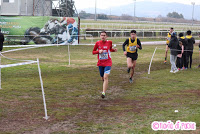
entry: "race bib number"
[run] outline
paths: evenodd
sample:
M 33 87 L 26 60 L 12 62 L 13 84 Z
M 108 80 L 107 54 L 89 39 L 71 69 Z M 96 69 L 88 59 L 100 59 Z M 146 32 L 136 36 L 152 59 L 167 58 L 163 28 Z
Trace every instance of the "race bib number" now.
M 136 50 L 136 46 L 131 46 L 129 47 L 130 51 L 135 51 Z
M 99 59 L 102 60 L 108 59 L 108 52 L 104 52 L 101 54 L 99 54 Z

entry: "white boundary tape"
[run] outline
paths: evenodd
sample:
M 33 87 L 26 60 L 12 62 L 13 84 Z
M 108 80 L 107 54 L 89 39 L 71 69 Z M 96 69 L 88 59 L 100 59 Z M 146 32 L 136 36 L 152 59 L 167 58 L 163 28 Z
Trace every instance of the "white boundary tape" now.
M 43 82 L 41 74 L 41 71 L 39 63 L 39 59 L 37 58 L 38 69 L 40 80 L 42 93 L 44 106 L 45 115 L 44 119 L 46 119 L 46 120 L 50 117 L 47 115 L 47 111 L 46 104 L 45 95 L 43 86 Z
M 194 52 L 198 52 L 200 51 L 192 50 L 185 50 L 183 51 L 190 52 L 188 51 Z M 170 49 L 169 47 L 169 50 L 177 51 L 181 51 L 183 50 L 174 49 Z M 161 50 L 165 50 L 167 49 L 159 48 L 157 49 Z
M 55 45 L 53 44 L 49 44 L 47 45 L 16 45 L 15 48 L 18 47 L 26 47 L 24 48 L 13 49 L 11 50 L 1 52 L 1 53 L 5 53 L 17 51 L 29 49 L 42 47 L 55 46 L 62 46 L 67 44 L 60 45 L 62 44 Z M 13 46 L 3 46 L 6 47 L 15 47 Z
M 69 66 L 70 64 L 70 45 L 68 43 L 68 52 L 69 62 Z
M 36 61 L 30 61 L 28 62 L 18 63 L 5 65 L 0 65 L 0 68 L 15 67 L 15 66 L 26 65 L 36 63 L 38 62 Z
M 17 47 L 26 47 L 24 48 L 13 49 L 11 50 L 0 52 L 2 53 L 6 53 L 11 52 L 24 50 L 29 49 L 37 48 L 42 47 L 57 46 L 64 46 L 68 45 L 68 50 L 69 64 L 70 66 L 70 46 L 69 48 L 70 44 L 68 43 L 66 44 L 50 44 L 36 45 L 14 45 Z M 13 46 L 6 46 L 9 47 L 15 47 Z
M 3 57 L 10 60 L 16 60 L 18 59 L 16 59 L 8 58 L 3 55 L 0 53 L 0 89 L 2 89 L 1 86 L 1 68 L 13 67 L 15 66 L 26 65 L 36 63 L 38 64 L 38 69 L 39 75 L 41 86 L 42 93 L 44 106 L 45 115 L 44 119 L 46 119 L 46 121 L 49 117 L 47 114 L 47 112 L 46 103 L 44 90 L 42 77 L 41 75 L 41 71 L 39 63 L 39 59 L 37 57 L 37 61 L 25 60 L 18 60 L 19 61 L 25 61 L 27 62 L 17 63 L 13 64 L 1 65 L 1 57 Z
M 157 47 L 156 47 L 152 56 L 149 67 L 148 74 L 150 74 L 150 70 L 153 59 L 154 56 L 157 49 Z

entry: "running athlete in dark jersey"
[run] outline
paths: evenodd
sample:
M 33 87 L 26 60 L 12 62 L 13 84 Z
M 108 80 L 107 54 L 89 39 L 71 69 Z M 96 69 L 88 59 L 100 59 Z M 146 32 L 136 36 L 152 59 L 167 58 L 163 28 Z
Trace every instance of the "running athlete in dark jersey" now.
M 141 51 L 142 47 L 140 40 L 137 38 L 136 31 L 134 30 L 132 30 L 130 34 L 131 38 L 128 39 L 124 42 L 123 47 L 124 55 L 126 55 L 127 59 L 127 65 L 128 67 L 127 72 L 129 73 L 132 68 L 132 71 L 130 75 L 129 82 L 131 83 L 133 82 L 132 77 L 133 77 L 136 64 L 136 61 L 138 57 L 137 49 L 139 48 Z M 127 50 L 125 50 L 125 46 L 127 45 Z

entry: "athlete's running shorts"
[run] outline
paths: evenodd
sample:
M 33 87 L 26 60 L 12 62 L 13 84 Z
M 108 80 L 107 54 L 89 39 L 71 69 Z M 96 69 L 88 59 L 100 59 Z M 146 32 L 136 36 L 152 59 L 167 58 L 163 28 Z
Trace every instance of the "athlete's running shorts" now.
M 107 67 L 99 66 L 99 67 L 100 76 L 103 77 L 105 72 L 105 74 L 110 74 L 111 68 L 111 66 L 105 66 Z
M 135 60 L 137 60 L 138 56 L 138 55 L 137 51 L 136 53 L 131 53 L 127 52 L 127 59 L 129 57 L 130 58 L 134 61 Z

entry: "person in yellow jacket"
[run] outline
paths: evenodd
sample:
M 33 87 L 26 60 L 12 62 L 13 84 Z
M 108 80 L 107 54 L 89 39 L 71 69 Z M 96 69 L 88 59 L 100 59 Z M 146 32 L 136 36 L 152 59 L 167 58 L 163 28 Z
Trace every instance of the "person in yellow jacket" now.
M 133 77 L 136 64 L 136 61 L 138 57 L 137 49 L 139 48 L 141 51 L 142 47 L 140 40 L 137 38 L 136 31 L 134 30 L 132 30 L 130 34 L 131 37 L 124 42 L 122 46 L 123 48 L 124 54 L 127 58 L 127 65 L 128 67 L 127 72 L 130 73 L 129 82 L 132 83 L 133 83 L 133 79 L 132 79 Z M 125 50 L 125 46 L 127 45 L 127 47 Z M 132 71 L 130 74 L 131 69 Z
M 168 34 L 167 35 L 166 47 L 165 54 L 165 59 L 164 63 L 168 62 L 167 61 L 167 55 L 169 47 L 168 46 L 170 42 L 171 37 L 171 33 L 175 30 L 172 28 L 170 28 L 170 30 Z

